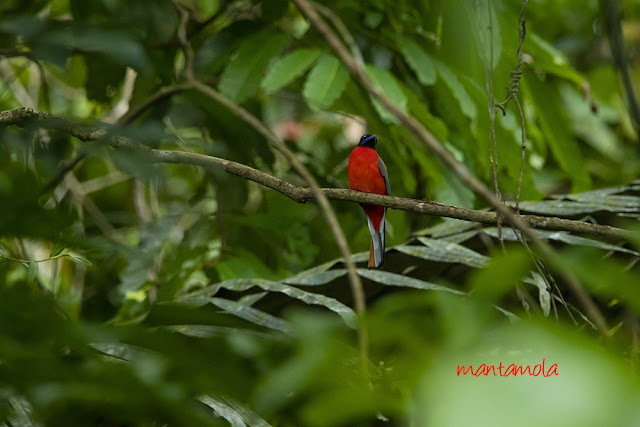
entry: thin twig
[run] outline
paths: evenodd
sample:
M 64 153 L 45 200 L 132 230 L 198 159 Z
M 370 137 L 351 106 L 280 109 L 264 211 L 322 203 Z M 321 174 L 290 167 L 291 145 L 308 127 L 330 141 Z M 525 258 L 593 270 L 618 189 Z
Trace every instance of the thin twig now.
M 228 0 L 222 3 L 216 12 L 210 17 L 203 21 L 196 21 L 194 25 L 187 31 L 187 39 L 191 39 L 192 37 L 196 36 L 210 25 L 216 21 L 227 9 L 227 4 L 230 3 Z M 174 38 L 153 44 L 151 47 L 155 49 L 163 49 L 179 47 L 181 46 L 181 42 L 176 36 Z
M 127 67 L 124 80 L 122 84 L 120 97 L 113 106 L 111 110 L 101 121 L 112 124 L 119 122 L 129 109 L 129 105 L 135 88 L 135 84 L 137 77 L 136 71 L 132 67 Z
M 41 61 L 34 59 L 34 62 L 37 67 L 39 71 L 40 82 L 41 82 L 42 104 L 46 110 L 51 111 L 51 104 L 49 92 L 49 86 L 45 70 L 41 62 Z
M 153 163 L 171 163 L 198 166 L 208 169 L 223 168 L 226 172 L 256 183 L 279 192 L 296 202 L 303 203 L 316 198 L 311 188 L 300 187 L 243 164 L 216 157 L 176 150 L 154 150 L 132 139 L 111 134 L 105 143 L 116 148 L 131 150 L 144 154 Z M 392 209 L 486 224 L 497 224 L 496 213 L 483 210 L 474 210 L 444 205 L 433 201 L 404 198 L 366 193 L 345 189 L 325 188 L 321 191 L 328 199 L 380 205 Z M 107 136 L 107 131 L 97 127 L 90 127 L 48 114 L 25 108 L 0 112 L 0 125 L 14 125 L 23 126 L 37 122 L 51 130 L 62 132 L 84 141 L 104 140 Z M 586 234 L 613 240 L 626 241 L 637 239 L 637 233 L 627 230 L 583 221 L 552 217 L 529 215 L 520 215 L 521 219 L 534 228 L 547 230 L 566 231 L 577 234 Z
M 85 159 L 87 155 L 86 152 L 82 152 L 77 155 L 62 168 L 58 172 L 55 176 L 50 179 L 44 187 L 42 191 L 44 194 L 54 189 L 64 180 L 65 176 L 75 168 L 79 163 Z
M 499 182 L 499 163 L 497 145 L 497 140 L 495 130 L 495 100 L 494 93 L 493 70 L 494 66 L 493 64 L 494 54 L 493 33 L 492 4 L 491 0 L 487 0 L 489 40 L 489 56 L 488 61 L 483 61 L 485 72 L 485 80 L 487 95 L 490 124 L 489 139 L 489 149 L 490 171 L 496 197 L 501 201 L 503 200 Z M 502 222 L 500 217 L 498 217 L 498 237 L 503 253 L 505 250 L 505 246 L 503 237 Z M 477 0 L 475 6 L 479 9 L 479 1 Z M 483 36 L 483 31 L 478 36 Z
M 364 60 L 361 52 L 353 37 L 346 26 L 342 21 L 331 9 L 316 2 L 313 2 L 313 5 L 316 9 L 330 20 L 338 31 L 351 51 L 351 53 L 357 62 L 362 66 L 364 66 Z
M 190 86 L 186 84 L 175 84 L 168 86 L 164 86 L 154 93 L 133 109 L 131 109 L 119 119 L 118 123 L 125 125 L 131 123 L 141 116 L 146 111 L 158 102 L 189 89 Z
M 111 224 L 96 204 L 88 197 L 81 184 L 72 172 L 65 176 L 65 180 L 74 198 L 89 214 L 96 225 L 106 237 L 124 245 L 128 244 L 124 236 L 114 227 Z
M 357 273 L 356 269 L 346 237 L 327 198 L 321 190 L 317 182 L 313 176 L 297 157 L 281 140 L 253 115 L 243 108 L 222 95 L 209 86 L 193 78 L 190 83 L 194 89 L 209 97 L 227 108 L 265 137 L 269 143 L 285 157 L 289 163 L 309 185 L 332 232 L 337 245 L 343 257 L 347 269 L 356 311 L 360 318 L 364 317 L 366 310 L 365 295 L 361 280 Z M 363 370 L 368 376 L 368 342 L 366 325 L 362 322 L 358 330 Z
M 519 18 L 519 44 L 517 50 L 517 57 L 518 61 L 515 70 L 510 73 L 511 78 L 507 90 L 507 95 L 504 101 L 495 105 L 498 108 L 502 110 L 503 115 L 506 115 L 506 108 L 510 100 L 517 95 L 522 74 L 522 64 L 523 66 L 522 51 L 523 45 L 526 35 L 526 17 L 525 13 L 528 0 L 523 0 Z
M 184 65 L 183 72 L 187 80 L 193 80 L 193 72 L 194 54 L 187 35 L 187 23 L 189 22 L 190 14 L 189 10 L 178 2 L 174 2 L 176 9 L 180 12 L 181 18 L 177 33 L 177 37 L 184 55 Z
M 528 0 L 523 0 L 519 17 L 519 25 L 518 30 L 519 38 L 519 42 L 516 54 L 517 58 L 517 64 L 515 69 L 511 74 L 511 78 L 510 83 L 507 89 L 507 95 L 505 100 L 501 103 L 494 106 L 501 109 L 504 116 L 506 113 L 506 108 L 510 100 L 514 99 L 517 105 L 521 121 L 521 162 L 517 190 L 516 194 L 515 209 L 518 214 L 520 213 L 520 205 L 521 188 L 525 161 L 526 145 L 526 129 L 524 113 L 518 97 L 518 93 L 519 83 L 522 76 L 522 64 L 523 66 L 522 50 L 526 35 L 526 17 L 525 13 Z
M 188 89 L 190 85 L 184 84 L 176 84 L 163 87 L 148 98 L 135 108 L 128 111 L 118 119 L 118 124 L 126 125 L 131 123 L 141 116 L 147 110 L 157 103 L 176 94 Z M 57 187 L 63 180 L 66 174 L 75 169 L 76 166 L 84 160 L 87 156 L 87 152 L 80 152 L 73 160 L 69 162 L 52 178 L 48 182 L 43 189 L 43 192 L 47 192 Z
M 521 122 L 521 163 L 516 196 L 515 205 L 516 212 L 519 214 L 520 212 L 520 204 L 521 188 L 523 176 L 524 167 L 525 163 L 526 143 L 526 130 L 524 112 L 517 96 L 515 96 L 514 99 L 518 108 L 520 114 Z
M 208 26 L 214 22 L 226 11 L 226 6 L 230 2 L 226 1 L 219 5 L 218 10 L 212 15 L 204 21 L 198 22 L 187 32 L 187 38 L 190 39 L 206 28 Z
M 28 65 L 21 68 L 20 73 L 15 73 L 11 64 L 7 59 L 0 58 L 0 77 L 8 88 L 12 91 L 13 95 L 20 105 L 33 108 L 37 108 L 37 100 L 34 100 L 22 84 L 18 77 L 28 68 Z
M 31 52 L 23 50 L 17 49 L 10 49 L 0 48 L 0 56 L 8 58 L 17 57 L 24 57 L 33 60 L 33 55 Z
M 489 111 L 491 123 L 491 135 L 493 139 L 493 148 L 496 158 L 496 167 L 497 165 L 497 146 L 495 134 L 495 110 L 496 106 L 506 113 L 506 107 L 510 99 L 514 99 L 518 107 L 520 113 L 522 138 L 521 145 L 521 157 L 520 170 L 516 194 L 515 207 L 516 214 L 520 216 L 520 205 L 521 187 L 524 169 L 526 146 L 524 113 L 518 98 L 517 93 L 519 83 L 522 73 L 522 48 L 526 34 L 525 24 L 526 20 L 525 13 L 527 0 L 523 0 L 519 21 L 519 43 L 517 51 L 517 63 L 516 70 L 511 73 L 511 80 L 508 89 L 507 99 L 501 105 L 496 105 L 494 101 L 493 92 L 491 92 L 489 102 Z M 514 233 L 522 244 L 527 250 L 535 264 L 541 276 L 549 288 L 549 282 L 547 276 L 542 269 L 544 265 L 543 261 L 538 259 L 529 246 L 525 235 L 513 228 Z M 489 7 L 490 33 L 491 40 L 490 41 L 491 50 L 493 53 L 493 27 L 491 21 L 492 17 L 491 10 L 491 0 L 488 0 Z M 551 299 L 556 317 L 557 313 L 555 305 L 555 301 Z M 499 237 L 502 238 L 501 229 L 499 226 Z M 493 65 L 489 75 L 492 77 Z M 504 244 L 501 239 L 502 246 L 504 251 Z M 490 60 L 492 65 L 493 55 Z M 497 186 L 497 179 L 495 182 Z
M 114 171 L 82 182 L 83 188 L 86 194 L 91 194 L 89 193 L 100 191 L 108 187 L 122 182 L 128 180 L 133 177 L 118 170 Z
M 133 196 L 133 200 L 137 215 L 140 222 L 141 227 L 144 228 L 151 222 L 153 221 L 153 217 L 151 213 L 150 209 L 147 204 L 145 196 L 145 188 L 144 183 L 139 177 L 134 177 L 133 182 L 133 186 L 132 190 Z

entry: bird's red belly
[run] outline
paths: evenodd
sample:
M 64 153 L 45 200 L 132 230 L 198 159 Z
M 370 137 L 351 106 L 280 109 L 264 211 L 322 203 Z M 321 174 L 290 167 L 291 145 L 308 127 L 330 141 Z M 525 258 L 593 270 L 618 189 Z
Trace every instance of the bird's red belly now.
M 348 168 L 349 182 L 350 189 L 365 192 L 386 195 L 386 184 L 380 172 L 378 160 L 378 155 L 376 151 L 372 149 L 364 147 L 357 147 L 350 155 Z
M 357 147 L 350 155 L 348 167 L 349 185 L 350 189 L 365 192 L 384 195 L 386 194 L 386 185 L 380 171 L 380 167 L 378 161 L 378 155 L 375 150 L 365 147 Z M 372 221 L 376 231 L 380 231 L 380 226 L 385 210 L 382 206 L 366 204 L 361 204 L 366 213 Z

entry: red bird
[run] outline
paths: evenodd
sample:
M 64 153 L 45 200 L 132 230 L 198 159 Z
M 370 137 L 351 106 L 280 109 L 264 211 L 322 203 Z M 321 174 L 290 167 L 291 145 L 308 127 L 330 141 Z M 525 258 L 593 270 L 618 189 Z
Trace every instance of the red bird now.
M 384 195 L 390 195 L 390 186 L 386 166 L 375 149 L 377 139 L 375 135 L 364 134 L 361 138 L 359 144 L 350 154 L 348 166 L 349 185 L 350 189 L 359 191 Z M 381 268 L 384 262 L 385 246 L 385 220 L 386 208 L 378 205 L 361 204 L 367 217 L 371 238 L 368 268 Z

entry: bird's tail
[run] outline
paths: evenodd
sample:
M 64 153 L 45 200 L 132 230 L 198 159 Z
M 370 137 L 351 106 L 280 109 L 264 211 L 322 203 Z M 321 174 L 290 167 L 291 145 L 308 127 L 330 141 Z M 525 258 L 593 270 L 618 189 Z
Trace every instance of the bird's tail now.
M 385 248 L 385 217 L 384 213 L 379 226 L 379 231 L 376 231 L 370 219 L 368 219 L 371 237 L 370 244 L 370 252 L 368 264 L 368 268 L 380 268 L 384 266 Z

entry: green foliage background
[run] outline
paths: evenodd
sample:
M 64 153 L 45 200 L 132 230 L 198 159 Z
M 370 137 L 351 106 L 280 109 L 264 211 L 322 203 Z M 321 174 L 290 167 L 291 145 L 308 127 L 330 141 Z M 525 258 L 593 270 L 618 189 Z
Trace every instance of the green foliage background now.
M 389 210 L 393 232 L 386 272 L 359 270 L 369 296 L 367 317 L 357 320 L 335 242 L 315 203 L 297 204 L 282 195 L 231 175 L 184 165 L 152 164 L 99 142 L 81 142 L 40 122 L 0 128 L 0 417 L 6 425 L 474 425 L 482 421 L 492 425 L 632 425 L 640 422 L 637 370 L 640 298 L 634 246 L 557 233 L 540 234 L 559 250 L 557 263 L 568 268 L 595 299 L 611 328 L 608 339 L 599 335 L 558 274 L 558 288 L 547 288 L 528 253 L 504 229 L 508 250 L 500 251 L 496 229 Z M 195 91 L 184 89 L 185 37 L 193 51 L 193 75 L 254 114 L 287 143 L 323 187 L 347 187 L 346 158 L 362 133 L 376 133 L 394 195 L 477 209 L 488 207 L 356 82 L 323 39 L 290 2 L 238 0 L 6 0 L 0 3 L 0 110 L 30 107 L 85 124 L 108 123 L 110 131 L 158 148 L 191 151 L 243 163 L 297 185 L 306 184 L 257 132 L 221 105 Z M 526 157 L 520 197 L 526 210 L 635 228 L 640 209 L 638 140 L 612 60 L 597 0 L 529 0 L 522 80 L 518 94 L 526 119 Z M 520 171 L 520 117 L 514 103 L 491 124 L 486 86 L 492 83 L 496 102 L 503 100 L 517 59 L 519 2 L 502 0 L 346 1 L 322 1 L 345 25 L 362 54 L 367 73 L 400 108 L 415 117 L 478 177 L 490 186 L 489 133 L 494 125 L 499 162 L 498 175 L 506 200 L 515 199 Z M 542 363 L 557 364 L 557 377 L 493 377 L 456 376 L 457 365 Z M 332 203 L 354 253 L 367 249 L 369 236 L 360 208 L 353 203 Z M 639 2 L 622 1 L 622 23 L 632 76 L 638 77 Z M 355 329 L 363 321 L 369 332 L 368 376 L 361 371 Z M 54 189 L 47 185 L 78 155 L 82 160 Z M 169 86 L 170 96 L 153 97 Z

